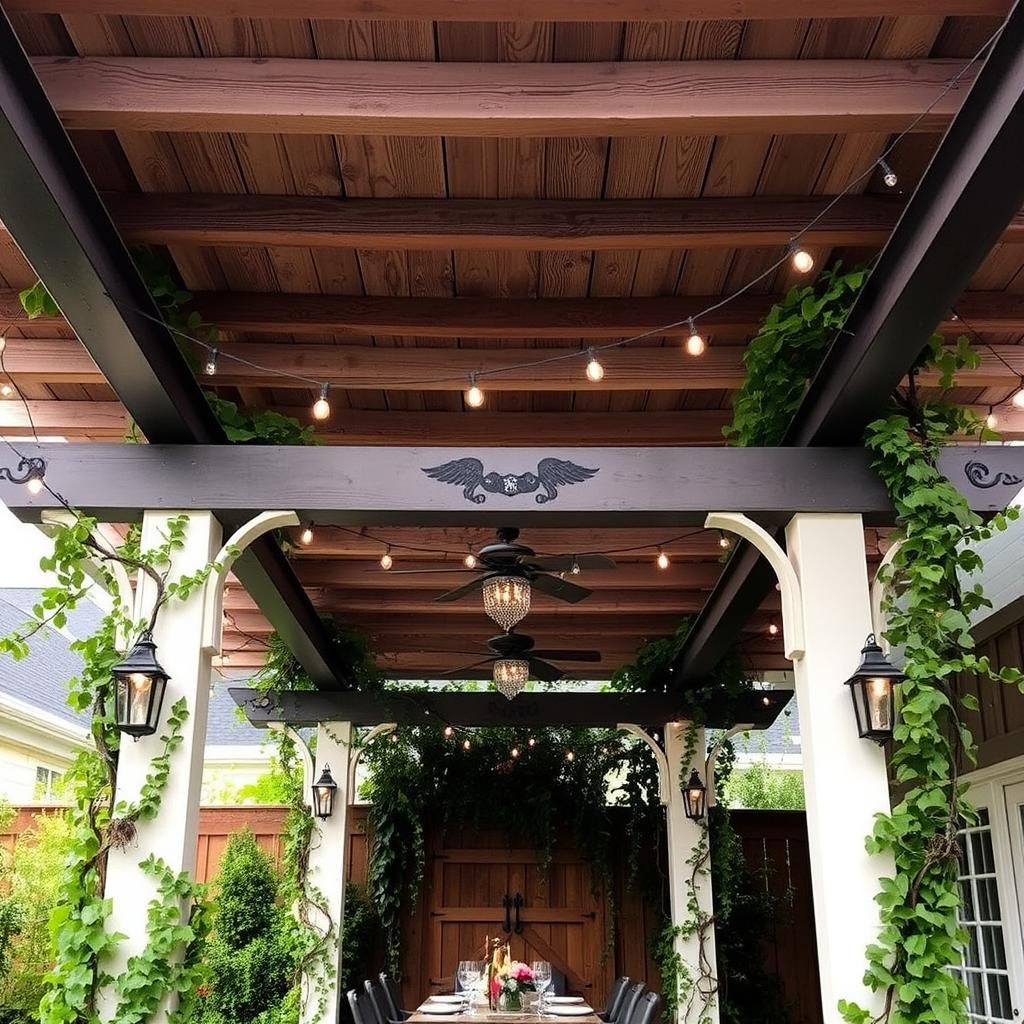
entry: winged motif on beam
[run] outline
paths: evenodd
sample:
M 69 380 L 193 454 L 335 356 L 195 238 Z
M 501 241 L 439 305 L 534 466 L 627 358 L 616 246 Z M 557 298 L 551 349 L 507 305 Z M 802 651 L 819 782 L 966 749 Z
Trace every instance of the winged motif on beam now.
M 536 503 L 545 504 L 558 498 L 559 488 L 583 482 L 597 474 L 600 470 L 581 466 L 571 461 L 550 457 L 539 460 L 536 472 L 511 473 L 485 472 L 483 461 L 473 457 L 465 457 L 421 470 L 429 477 L 449 485 L 461 487 L 465 498 L 477 504 L 485 503 L 487 494 L 498 494 L 509 497 L 541 491 L 535 498 Z

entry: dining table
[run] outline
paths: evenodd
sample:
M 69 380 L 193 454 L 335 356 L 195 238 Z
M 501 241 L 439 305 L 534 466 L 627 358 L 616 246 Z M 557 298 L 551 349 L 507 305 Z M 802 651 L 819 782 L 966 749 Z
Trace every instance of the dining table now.
M 406 1024 L 442 1024 L 447 1020 L 454 1022 L 471 1022 L 471 1024 L 530 1024 L 530 1022 L 544 1022 L 544 1024 L 604 1024 L 594 1011 L 590 1014 L 569 1016 L 545 1012 L 540 1015 L 534 1008 L 520 1012 L 492 1011 L 486 1004 L 476 1004 L 455 1014 L 442 1014 L 426 1012 L 424 1008 L 431 1002 L 428 998 L 416 1008 L 407 1020 Z

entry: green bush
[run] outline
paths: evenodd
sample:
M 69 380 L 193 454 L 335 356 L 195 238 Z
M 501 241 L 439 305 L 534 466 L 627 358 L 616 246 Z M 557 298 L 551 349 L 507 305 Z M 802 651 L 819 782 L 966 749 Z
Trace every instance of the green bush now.
M 279 902 L 279 880 L 269 857 L 258 845 L 252 833 L 247 830 L 230 837 L 222 862 L 217 887 L 217 905 L 214 917 L 214 934 L 205 951 L 209 982 L 203 993 L 203 1016 L 211 1024 L 281 1024 L 297 1018 L 297 998 L 290 998 L 296 970 L 294 923 Z

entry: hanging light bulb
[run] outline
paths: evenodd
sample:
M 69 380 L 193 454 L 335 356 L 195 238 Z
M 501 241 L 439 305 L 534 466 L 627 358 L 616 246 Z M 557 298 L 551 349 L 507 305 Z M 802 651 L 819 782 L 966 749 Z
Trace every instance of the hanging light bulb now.
M 1024 408 L 1024 377 L 1021 377 L 1020 386 L 1011 399 L 1013 405 L 1018 408 Z
M 779 631 L 779 625 L 774 619 L 769 622 L 768 631 L 769 635 L 773 637 L 778 635 Z
M 4 351 L 6 346 L 7 336 L 6 330 L 1 332 L 0 333 L 0 354 Z
M 663 550 L 659 549 L 656 561 L 656 565 L 660 570 L 664 570 L 668 569 L 671 563 L 669 557 Z
M 472 372 L 469 376 L 469 386 L 465 393 L 465 400 L 468 406 L 472 408 L 479 408 L 484 404 L 485 398 L 484 393 L 481 388 L 477 385 L 477 374 Z
M 586 368 L 586 377 L 592 382 L 600 382 L 603 378 L 605 374 L 604 368 L 597 357 L 595 349 L 592 346 L 588 351 L 588 362 Z
M 574 751 L 570 749 L 565 753 L 565 759 L 569 762 L 573 762 L 575 759 L 575 755 Z
M 26 488 L 31 495 L 37 495 L 42 492 L 44 485 L 44 480 L 42 476 L 31 476 L 26 482 Z
M 330 415 L 330 405 L 327 398 L 329 385 L 325 383 L 321 385 L 318 399 L 315 402 L 312 408 L 312 414 L 315 419 L 321 421 L 326 420 Z
M 986 427 L 990 430 L 995 430 L 999 423 L 998 416 L 995 414 L 993 406 L 989 406 L 989 410 L 985 420 Z
M 536 744 L 536 739 L 532 736 L 530 736 L 527 742 L 529 747 L 533 748 Z
M 511 749 L 510 754 L 511 758 L 516 759 L 520 756 L 520 751 L 518 747 L 515 746 Z
M 477 565 L 477 559 L 474 553 L 470 552 L 464 557 L 464 564 L 467 569 L 474 569 Z
M 380 565 L 383 570 L 390 570 L 393 566 L 393 559 L 390 553 L 390 545 L 380 559 Z
M 447 738 L 451 738 L 454 734 L 454 730 L 452 726 L 448 724 L 443 731 L 443 735 Z
M 315 538 L 311 524 L 308 524 L 302 531 L 300 535 L 300 543 L 304 546 L 310 546 Z
M 392 732 L 389 737 L 391 744 L 397 744 L 399 741 L 399 737 L 396 732 Z
M 724 550 L 729 550 L 732 546 L 732 541 L 724 532 L 720 532 L 718 544 Z
M 208 351 L 204 369 L 205 375 L 212 376 L 216 374 L 219 351 L 216 347 L 212 347 Z
M 879 159 L 879 166 L 883 174 L 883 181 L 886 186 L 893 189 L 898 183 L 898 177 L 892 168 L 885 159 Z
M 688 354 L 692 356 L 698 356 L 702 355 L 706 347 L 704 340 L 701 335 L 697 332 L 694 320 L 691 316 L 688 320 L 689 335 L 685 343 L 685 347 Z
M 570 569 L 570 575 L 580 575 L 582 571 L 581 567 L 579 563 L 574 556 Z
M 10 397 L 13 393 L 13 389 L 10 384 L 6 383 L 0 386 L 0 395 L 4 398 Z
M 463 742 L 462 746 L 465 751 L 469 751 L 471 748 L 471 743 L 470 739 L 466 738 Z
M 795 240 L 790 240 L 788 247 L 794 269 L 801 273 L 807 273 L 814 267 L 814 260 L 810 253 L 797 244 Z

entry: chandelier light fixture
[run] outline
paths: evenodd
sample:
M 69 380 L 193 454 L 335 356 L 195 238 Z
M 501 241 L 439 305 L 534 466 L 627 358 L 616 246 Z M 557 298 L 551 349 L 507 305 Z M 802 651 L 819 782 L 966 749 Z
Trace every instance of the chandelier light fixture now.
M 507 632 L 522 620 L 530 610 L 531 598 L 531 587 L 529 581 L 523 578 L 514 576 L 498 576 L 487 579 L 482 588 L 484 609 L 487 615 Z
M 495 687 L 502 695 L 511 700 L 521 692 L 527 683 L 529 675 L 529 665 L 527 661 L 519 659 L 503 658 L 495 661 L 493 667 L 493 680 Z

